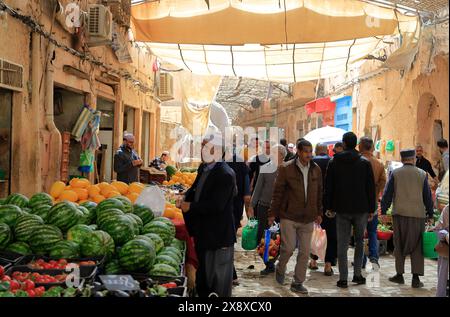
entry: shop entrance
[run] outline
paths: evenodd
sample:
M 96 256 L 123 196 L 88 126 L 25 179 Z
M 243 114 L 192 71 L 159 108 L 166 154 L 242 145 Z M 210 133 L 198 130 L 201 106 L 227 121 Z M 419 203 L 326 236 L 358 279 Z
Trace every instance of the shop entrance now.
M 114 154 L 117 149 L 114 149 L 114 102 L 103 98 L 97 98 L 97 110 L 102 113 L 100 124 L 99 135 L 100 142 L 102 145 L 103 154 L 105 155 L 104 164 L 101 168 L 103 171 L 103 181 L 111 182 L 113 174 L 113 160 Z M 102 174 L 100 169 L 98 174 Z
M 12 92 L 4 89 L 0 89 L 0 198 L 6 198 L 10 192 L 11 166 L 11 149 L 12 145 L 11 141 L 12 131 Z

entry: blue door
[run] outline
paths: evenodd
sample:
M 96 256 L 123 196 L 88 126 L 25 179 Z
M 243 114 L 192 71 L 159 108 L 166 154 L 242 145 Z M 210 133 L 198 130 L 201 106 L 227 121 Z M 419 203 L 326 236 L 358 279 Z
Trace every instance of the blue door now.
M 350 96 L 345 96 L 343 97 L 335 100 L 336 105 L 335 112 L 335 127 L 343 129 L 347 131 L 351 131 L 352 125 L 352 97 Z

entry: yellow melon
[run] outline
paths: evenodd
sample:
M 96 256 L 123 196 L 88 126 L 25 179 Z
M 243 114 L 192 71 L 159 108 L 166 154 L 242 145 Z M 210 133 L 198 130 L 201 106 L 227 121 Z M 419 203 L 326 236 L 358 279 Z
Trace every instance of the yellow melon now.
M 116 196 L 121 196 L 120 192 L 113 190 L 112 190 L 108 192 L 105 197 L 107 198 L 118 197 Z
M 78 188 L 76 187 L 72 189 L 72 190 L 77 193 L 79 201 L 80 200 L 86 200 L 89 196 L 88 190 L 83 188 Z
M 59 197 L 60 200 L 67 200 L 71 202 L 74 202 L 78 201 L 78 195 L 75 191 L 71 190 L 64 190 Z
M 145 186 L 143 184 L 135 182 L 135 183 L 130 184 L 128 189 L 130 193 L 135 193 L 140 194 L 144 188 Z
M 110 184 L 106 182 L 101 182 L 103 183 L 99 183 L 98 186 L 100 189 L 101 190 L 105 187 L 110 186 Z
M 90 200 L 87 199 L 83 200 L 79 200 L 78 203 L 79 204 L 81 205 L 82 204 L 89 201 Z
M 130 199 L 130 201 L 134 204 L 136 200 L 139 196 L 139 194 L 137 193 L 131 193 L 125 196 L 129 199 Z
M 87 179 L 79 179 L 72 184 L 70 185 L 74 188 L 82 188 L 86 189 L 87 188 L 91 185 L 89 180 Z
M 118 181 L 114 181 L 116 182 L 112 182 L 111 185 L 116 188 L 119 193 L 123 195 L 127 193 L 128 191 L 128 185 L 126 183 Z
M 113 191 L 117 191 L 115 187 L 108 184 L 107 186 L 102 186 L 104 187 L 100 189 L 102 190 L 100 191 L 102 195 L 106 197 L 107 196 L 109 192 Z
M 91 198 L 95 197 L 95 196 L 100 194 L 100 187 L 99 189 L 98 185 L 92 185 L 86 190 L 88 190 L 88 194 Z
M 64 190 L 66 186 L 62 181 L 58 181 L 54 183 L 53 183 L 50 190 L 50 195 L 54 198 L 58 198 L 60 195 Z
M 93 197 L 93 201 L 98 204 L 107 198 L 103 197 L 105 196 L 98 194 L 100 195 L 97 195 Z

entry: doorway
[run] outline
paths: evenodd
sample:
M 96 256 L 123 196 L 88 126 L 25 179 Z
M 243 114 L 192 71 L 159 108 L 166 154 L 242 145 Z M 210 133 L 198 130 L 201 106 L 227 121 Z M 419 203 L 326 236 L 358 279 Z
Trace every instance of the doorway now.
M 0 198 L 4 198 L 8 196 L 10 192 L 11 183 L 11 152 L 12 144 L 11 140 L 12 132 L 12 92 L 4 89 L 0 89 Z
M 149 166 L 149 160 L 150 152 L 149 154 L 150 138 L 150 114 L 147 112 L 143 112 L 142 125 L 142 133 L 141 148 L 141 152 L 143 161 L 143 165 L 144 167 Z
M 130 133 L 134 135 L 135 131 L 135 109 L 129 106 L 125 106 L 124 109 L 123 129 L 124 134 L 126 132 Z
M 114 154 L 117 149 L 114 149 L 114 102 L 103 98 L 97 98 L 97 110 L 102 113 L 100 124 L 99 133 L 99 139 L 102 146 L 102 150 L 104 151 L 105 159 L 103 160 L 104 164 L 102 168 L 104 172 L 103 180 L 107 182 L 111 182 L 113 173 L 113 162 Z

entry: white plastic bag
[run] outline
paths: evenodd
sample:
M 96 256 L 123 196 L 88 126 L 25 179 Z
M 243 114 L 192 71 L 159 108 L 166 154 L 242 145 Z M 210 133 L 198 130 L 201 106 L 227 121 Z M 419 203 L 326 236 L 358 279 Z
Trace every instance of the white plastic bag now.
M 143 189 L 141 193 L 134 203 L 138 204 L 142 204 L 148 207 L 152 210 L 155 217 L 159 217 L 163 215 L 164 210 L 165 206 L 165 197 L 163 191 L 157 186 L 148 186 Z
M 314 224 L 314 228 L 311 240 L 311 248 L 310 253 L 319 257 L 320 260 L 325 260 L 325 257 L 327 245 L 327 240 L 326 231 L 319 225 Z

